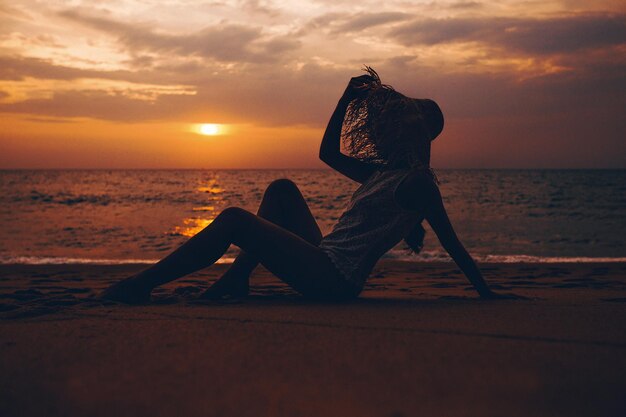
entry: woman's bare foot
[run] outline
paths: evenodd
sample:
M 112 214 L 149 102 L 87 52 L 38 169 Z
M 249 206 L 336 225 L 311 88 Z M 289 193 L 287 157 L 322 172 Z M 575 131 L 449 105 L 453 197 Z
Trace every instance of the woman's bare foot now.
M 144 284 L 139 283 L 136 276 L 132 276 L 114 284 L 103 291 L 98 297 L 98 299 L 115 301 L 130 304 L 144 304 L 150 302 L 150 296 L 152 289 L 150 288 L 146 288 Z
M 205 291 L 199 296 L 200 299 L 211 300 L 215 300 L 233 298 L 244 298 L 248 296 L 249 292 L 249 284 L 248 277 L 237 276 L 227 271 L 223 276 L 215 282 Z

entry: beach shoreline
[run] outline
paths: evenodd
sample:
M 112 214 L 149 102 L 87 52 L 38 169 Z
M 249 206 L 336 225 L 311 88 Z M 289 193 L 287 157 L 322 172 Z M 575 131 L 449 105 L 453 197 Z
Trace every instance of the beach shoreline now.
M 48 265 L 0 264 L 0 312 L 44 303 L 51 308 L 55 306 L 54 301 L 62 301 L 60 307 L 80 306 L 90 302 L 98 293 L 109 285 L 146 268 L 145 263 L 111 264 L 52 264 Z M 567 289 L 566 295 L 575 294 L 584 297 L 603 294 L 609 297 L 626 289 L 626 262 L 597 262 L 507 263 L 480 262 L 479 266 L 490 286 L 497 291 L 514 291 L 529 297 L 543 297 L 549 293 L 558 299 L 563 289 Z M 369 277 L 361 297 L 403 298 L 476 298 L 476 293 L 454 262 L 415 262 L 400 260 L 384 259 L 379 261 Z M 194 301 L 194 296 L 210 286 L 231 264 L 219 263 L 158 288 L 153 293 L 153 300 L 157 303 L 172 303 Z M 297 294 L 261 266 L 258 266 L 251 279 L 251 298 L 299 298 Z
M 0 265 L 0 414 L 4 416 L 108 416 L 112 415 L 265 416 L 411 416 L 415 415 L 512 416 L 619 416 L 626 411 L 624 398 L 626 362 L 626 263 L 540 264 L 480 264 L 486 279 L 496 291 L 526 295 L 530 300 L 480 301 L 453 263 L 416 263 L 384 260 L 378 263 L 360 299 L 349 303 L 317 303 L 304 300 L 260 267 L 253 275 L 251 298 L 242 301 L 202 302 L 196 296 L 223 272 L 228 265 L 217 265 L 156 290 L 151 305 L 129 306 L 96 302 L 92 297 L 101 289 L 146 265 Z

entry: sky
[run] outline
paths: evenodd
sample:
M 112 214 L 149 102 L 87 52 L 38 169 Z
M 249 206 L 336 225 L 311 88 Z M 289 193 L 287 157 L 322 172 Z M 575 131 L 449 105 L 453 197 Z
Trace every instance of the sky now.
M 432 166 L 446 168 L 626 168 L 626 4 L 622 0 L 496 1 L 262 0 L 211 1 L 193 0 L 0 0 L 0 168 L 322 168 L 317 152 L 327 122 L 350 77 L 362 74 L 363 64 L 376 68 L 383 82 L 412 97 L 435 99 L 445 114 L 445 129 L 433 145 Z M 219 124 L 219 135 L 198 134 L 200 124 Z

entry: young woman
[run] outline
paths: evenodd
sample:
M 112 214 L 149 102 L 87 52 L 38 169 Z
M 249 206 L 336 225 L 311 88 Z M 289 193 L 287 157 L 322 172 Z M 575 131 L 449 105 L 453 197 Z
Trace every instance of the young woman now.
M 443 128 L 443 114 L 433 100 L 408 98 L 381 82 L 376 71 L 366 66 L 367 74 L 351 79 L 329 121 L 320 147 L 320 158 L 335 170 L 361 184 L 352 196 L 346 209 L 330 233 L 323 236 L 302 195 L 295 184 L 287 179 L 277 179 L 267 188 L 256 215 L 237 207 L 225 208 L 212 223 L 165 258 L 141 272 L 113 285 L 102 294 L 103 298 L 128 303 L 149 302 L 151 291 L 156 287 L 213 264 L 224 254 L 232 243 L 242 250 L 227 272 L 203 294 L 203 298 L 242 297 L 248 294 L 250 274 L 259 263 L 304 296 L 317 299 L 334 300 L 351 299 L 359 295 L 370 272 L 381 256 L 403 239 L 416 251 L 421 250 L 424 234 L 421 222 L 427 220 L 443 246 L 483 298 L 512 298 L 516 296 L 496 294 L 489 289 L 476 265 L 457 237 L 448 218 L 435 177 L 430 167 L 430 144 Z M 345 155 L 339 150 L 342 137 L 351 155 Z

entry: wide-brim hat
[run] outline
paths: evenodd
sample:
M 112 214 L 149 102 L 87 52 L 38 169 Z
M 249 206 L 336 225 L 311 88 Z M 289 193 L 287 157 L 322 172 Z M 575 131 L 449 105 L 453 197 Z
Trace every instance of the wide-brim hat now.
M 442 132 L 444 125 L 444 119 L 443 114 L 438 104 L 434 100 L 428 99 L 411 98 L 417 108 L 422 120 L 423 127 L 430 141 L 433 141 Z

